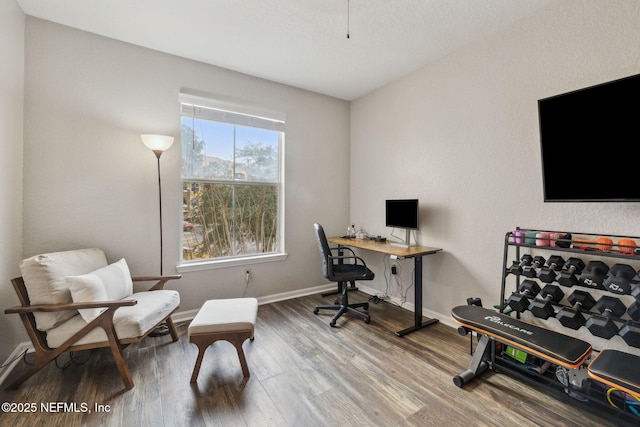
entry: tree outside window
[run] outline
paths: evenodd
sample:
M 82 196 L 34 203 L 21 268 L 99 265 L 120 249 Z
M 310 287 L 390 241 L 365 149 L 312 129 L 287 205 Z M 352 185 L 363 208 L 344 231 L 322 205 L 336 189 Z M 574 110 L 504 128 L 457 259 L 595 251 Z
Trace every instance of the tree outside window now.
M 189 109 L 183 105 L 182 126 L 182 137 L 183 233 L 182 252 L 183 261 L 214 259 L 276 253 L 280 251 L 280 232 L 281 154 L 284 136 L 284 131 L 244 125 L 229 121 L 247 121 L 247 116 L 198 107 Z M 254 118 L 253 122 L 262 123 L 260 118 Z M 222 117 L 225 121 L 210 120 Z M 274 127 L 268 121 L 267 126 Z

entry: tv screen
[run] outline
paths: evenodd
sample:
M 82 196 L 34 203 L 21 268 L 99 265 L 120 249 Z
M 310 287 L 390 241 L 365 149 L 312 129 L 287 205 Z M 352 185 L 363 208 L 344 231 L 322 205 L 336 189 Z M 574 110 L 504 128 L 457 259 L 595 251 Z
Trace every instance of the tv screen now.
M 394 200 L 386 200 L 386 226 L 389 227 L 411 229 L 418 229 L 419 219 L 418 211 L 419 213 L 418 199 L 398 199 Z
M 538 101 L 544 198 L 545 202 L 612 201 L 640 201 L 640 184 L 636 182 L 633 164 L 633 148 L 640 140 L 640 74 L 610 82 L 555 96 Z

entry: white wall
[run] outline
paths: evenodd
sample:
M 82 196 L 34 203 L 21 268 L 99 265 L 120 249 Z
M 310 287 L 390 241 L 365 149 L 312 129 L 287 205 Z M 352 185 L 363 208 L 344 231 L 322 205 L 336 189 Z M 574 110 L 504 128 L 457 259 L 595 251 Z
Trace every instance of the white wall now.
M 640 236 L 640 204 L 611 203 L 561 204 L 543 203 L 537 109 L 538 99 L 630 75 L 640 73 L 640 2 L 633 0 L 568 0 L 555 3 L 494 36 L 474 44 L 352 103 L 351 114 L 351 220 L 373 234 L 389 235 L 390 229 L 384 228 L 384 199 L 420 197 L 422 208 L 419 244 L 444 248 L 443 253 L 425 258 L 425 294 L 423 299 L 426 313 L 446 319 L 452 306 L 466 303 L 466 297 L 480 296 L 486 305 L 498 303 L 505 233 L 517 226 L 545 229 Z M 594 154 L 592 165 L 576 165 L 572 172 L 579 173 L 586 167 L 600 168 L 604 171 L 636 167 L 635 158 L 622 159 L 608 158 L 604 141 L 602 151 Z M 378 273 L 374 288 L 385 291 L 382 257 L 362 253 Z M 411 264 L 401 261 L 405 288 L 410 283 Z M 413 302 L 413 290 L 409 290 L 409 302 Z
M 24 57 L 24 15 L 15 0 L 2 0 L 0 4 L 0 145 L 1 149 L 0 164 L 0 299 L 3 303 L 0 313 L 0 362 L 2 365 L 18 343 L 26 339 L 26 334 L 21 330 L 19 317 L 15 314 L 5 315 L 4 309 L 19 303 L 10 281 L 14 277 L 19 276 L 18 264 L 22 253 L 22 169 L 23 123 Z
M 134 275 L 159 274 L 159 245 L 156 158 L 140 141 L 141 132 L 174 135 L 179 141 L 180 129 L 178 93 L 182 87 L 230 98 L 286 114 L 285 170 L 286 176 L 286 261 L 251 266 L 252 278 L 246 295 L 258 297 L 297 290 L 326 283 L 322 276 L 312 226 L 315 221 L 324 223 L 329 231 L 339 232 L 348 221 L 349 107 L 347 102 L 143 48 L 29 17 L 26 26 L 24 231 L 24 255 L 29 256 L 38 253 L 96 246 L 104 249 L 110 261 L 125 257 Z M 180 247 L 182 196 L 179 181 L 180 146 L 178 142 L 162 156 L 164 243 L 164 273 L 173 274 L 179 259 Z M 178 282 L 171 282 L 171 288 L 181 291 L 181 310 L 196 309 L 205 299 L 243 296 L 245 281 L 242 267 L 188 273 Z

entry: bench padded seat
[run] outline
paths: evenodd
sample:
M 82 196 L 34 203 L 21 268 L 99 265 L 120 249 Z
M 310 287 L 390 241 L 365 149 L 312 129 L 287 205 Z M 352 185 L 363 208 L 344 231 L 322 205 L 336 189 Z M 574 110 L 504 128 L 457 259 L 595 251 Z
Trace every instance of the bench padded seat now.
M 624 352 L 617 350 L 605 349 L 589 364 L 588 371 L 589 376 L 603 383 L 621 390 L 634 396 L 640 399 L 640 356 Z
M 510 316 L 477 306 L 466 305 L 454 307 L 451 312 L 451 317 L 458 323 L 467 328 L 489 336 L 497 341 L 509 344 L 530 354 L 534 355 L 558 365 L 572 369 L 580 367 L 593 351 L 590 343 L 558 332 L 521 321 Z
M 223 332 L 243 330 L 250 330 L 253 336 L 255 324 L 257 317 L 258 301 L 254 298 L 229 298 L 231 299 L 211 300 L 206 301 L 193 319 L 188 328 L 188 332 L 189 336 L 197 334 L 208 334 L 218 332 Z

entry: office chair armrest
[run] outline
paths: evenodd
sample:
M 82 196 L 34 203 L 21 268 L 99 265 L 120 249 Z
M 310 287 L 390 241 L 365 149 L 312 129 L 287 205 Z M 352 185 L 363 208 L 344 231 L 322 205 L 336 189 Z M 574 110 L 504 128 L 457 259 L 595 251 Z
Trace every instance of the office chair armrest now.
M 327 258 L 334 264 L 334 260 L 338 261 L 340 263 L 344 263 L 345 260 L 351 260 L 356 261 L 351 263 L 356 265 L 360 263 L 362 265 L 366 267 L 366 264 L 362 258 L 357 256 L 335 256 L 331 255 Z
M 336 251 L 349 251 L 353 256 L 357 256 L 356 255 L 352 248 L 341 246 L 343 247 L 337 247 L 329 248 L 331 252 Z

